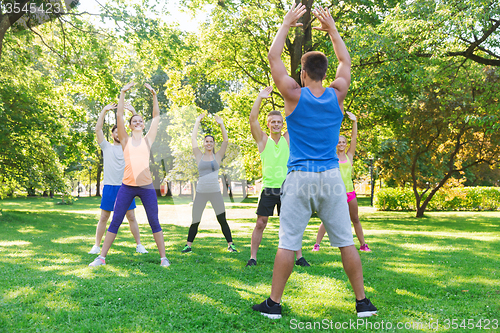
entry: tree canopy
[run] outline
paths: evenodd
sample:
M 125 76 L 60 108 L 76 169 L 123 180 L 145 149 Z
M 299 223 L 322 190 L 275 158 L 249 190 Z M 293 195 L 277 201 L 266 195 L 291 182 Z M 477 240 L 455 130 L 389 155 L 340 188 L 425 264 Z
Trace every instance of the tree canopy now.
M 47 13 L 47 1 L 7 0 L 0 7 L 0 143 L 0 179 L 3 196 L 17 187 L 32 193 L 45 190 L 62 191 L 68 189 L 77 174 L 95 179 L 100 177 L 102 161 L 93 131 L 98 115 L 103 106 L 116 100 L 120 87 L 129 81 L 148 82 L 157 90 L 162 117 L 161 132 L 152 157 L 155 186 L 166 180 L 196 177 L 189 137 L 196 117 L 200 112 L 216 113 L 224 117 L 230 140 L 235 146 L 233 168 L 228 160 L 228 177 L 255 180 L 261 177 L 260 158 L 249 128 L 248 117 L 254 100 L 261 89 L 273 84 L 266 54 L 290 4 L 279 0 L 260 1 L 182 0 L 179 8 L 193 14 L 202 12 L 207 15 L 195 32 L 184 31 L 166 19 L 165 12 L 173 10 L 167 2 L 150 0 L 141 3 L 110 0 L 99 2 L 100 13 L 85 13 L 75 1 L 50 1 L 53 7 L 58 3 L 62 11 Z M 499 116 L 498 102 L 500 53 L 500 3 L 488 0 L 454 1 L 417 0 L 412 2 L 395 0 L 365 1 L 303 0 L 309 12 L 302 19 L 303 27 L 291 29 L 286 41 L 283 60 L 291 76 L 299 83 L 300 57 L 309 50 L 324 51 L 330 63 L 325 82 L 334 81 L 337 61 L 330 41 L 325 34 L 311 29 L 317 24 L 309 9 L 319 6 L 328 7 L 352 57 L 352 82 L 345 103 L 345 109 L 359 115 L 359 133 L 356 169 L 366 170 L 362 162 L 373 155 L 380 177 L 389 185 L 413 187 L 417 204 L 417 216 L 421 216 L 434 193 L 451 181 L 494 184 L 498 172 Z M 126 97 L 149 120 L 153 103 L 145 90 L 136 89 Z M 259 119 L 264 130 L 267 110 L 283 110 L 283 99 L 275 87 L 270 99 L 263 104 Z M 113 125 L 115 118 L 111 113 L 106 120 L 105 131 Z M 26 6 L 37 10 L 14 13 L 14 8 Z M 219 135 L 216 126 L 202 129 Z M 347 122 L 341 131 L 350 132 Z M 244 168 L 234 168 L 234 163 L 243 164 Z

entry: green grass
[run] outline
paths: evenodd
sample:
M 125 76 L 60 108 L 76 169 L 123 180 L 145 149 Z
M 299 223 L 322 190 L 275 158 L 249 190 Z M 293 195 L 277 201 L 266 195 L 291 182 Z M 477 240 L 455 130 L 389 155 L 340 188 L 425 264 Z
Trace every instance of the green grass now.
M 353 292 L 343 270 L 338 249 L 329 247 L 325 238 L 320 252 L 311 252 L 319 222 L 316 217 L 311 220 L 304 237 L 304 255 L 312 266 L 307 268 L 296 267 L 290 278 L 283 299 L 284 319 L 272 321 L 252 311 L 251 306 L 269 296 L 274 258 L 278 241 L 278 218 L 271 218 L 259 251 L 258 267 L 244 268 L 249 257 L 251 228 L 233 229 L 233 236 L 240 253 L 227 253 L 224 238 L 219 230 L 201 230 L 194 244 L 193 253 L 183 255 L 179 252 L 185 243 L 187 228 L 163 224 L 168 257 L 173 265 L 168 270 L 159 266 L 159 258 L 149 226 L 140 224 L 142 242 L 151 253 L 143 255 L 135 253 L 135 244 L 125 222 L 107 258 L 107 266 L 91 269 L 86 266 L 96 257 L 88 254 L 95 234 L 96 215 L 84 212 L 98 208 L 99 198 L 82 198 L 70 206 L 56 205 L 57 199 L 37 198 L 0 200 L 0 267 L 2 274 L 0 281 L 1 306 L 0 317 L 0 332 L 85 332 L 96 331 L 129 332 L 289 332 L 300 323 L 324 328 L 327 323 L 356 321 Z M 426 218 L 416 219 L 412 213 L 370 211 L 361 215 L 366 239 L 373 253 L 361 253 L 367 295 L 379 309 L 379 316 L 367 319 L 358 329 L 329 330 L 352 332 L 388 331 L 376 328 L 391 322 L 395 329 L 397 321 L 407 325 L 439 321 L 440 331 L 471 332 L 459 326 L 464 320 L 500 320 L 500 212 L 428 213 Z M 447 320 L 458 319 L 457 330 L 444 330 Z M 248 209 L 255 210 L 256 198 L 243 201 Z M 229 220 L 230 225 L 253 222 L 253 219 Z M 360 206 L 369 206 L 369 198 L 362 198 Z M 372 330 L 364 325 L 379 325 Z M 414 332 L 413 328 L 397 332 Z M 424 326 L 420 331 L 433 331 Z

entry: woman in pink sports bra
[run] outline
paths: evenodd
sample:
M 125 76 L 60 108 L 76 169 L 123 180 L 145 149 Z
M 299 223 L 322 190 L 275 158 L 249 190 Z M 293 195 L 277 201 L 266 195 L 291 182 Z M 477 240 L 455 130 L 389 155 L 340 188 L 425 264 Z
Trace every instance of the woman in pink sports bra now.
M 360 247 L 360 251 L 371 252 L 368 246 L 365 242 L 363 231 L 359 218 L 358 211 L 358 205 L 351 177 L 351 173 L 354 155 L 355 154 L 357 134 L 357 120 L 355 115 L 350 112 L 345 112 L 353 122 L 353 127 L 351 135 L 351 144 L 346 152 L 347 141 L 345 137 L 341 135 L 337 146 L 337 153 L 339 160 L 339 168 L 346 188 L 347 200 L 349 208 L 350 217 L 354 227 L 356 235 L 361 245 Z M 317 234 L 316 243 L 314 246 L 313 251 L 319 251 L 320 244 L 326 232 L 325 226 L 321 223 Z

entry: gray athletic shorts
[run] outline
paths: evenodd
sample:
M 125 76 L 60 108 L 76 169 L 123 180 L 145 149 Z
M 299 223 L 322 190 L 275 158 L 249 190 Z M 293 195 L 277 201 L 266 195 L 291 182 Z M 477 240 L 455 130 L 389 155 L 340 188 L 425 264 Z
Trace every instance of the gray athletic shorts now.
M 295 251 L 302 249 L 303 234 L 311 216 L 315 211 L 324 224 L 332 247 L 343 247 L 354 245 L 349 212 L 346 196 L 346 190 L 338 168 L 321 172 L 315 172 L 293 171 L 288 174 L 282 187 L 279 238 L 279 248 Z

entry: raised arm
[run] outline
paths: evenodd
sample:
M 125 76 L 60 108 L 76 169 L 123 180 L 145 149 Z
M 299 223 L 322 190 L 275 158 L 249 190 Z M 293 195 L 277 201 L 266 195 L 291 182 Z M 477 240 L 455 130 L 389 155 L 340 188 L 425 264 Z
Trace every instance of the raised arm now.
M 117 104 L 116 103 L 112 103 L 107 105 L 106 105 L 101 112 L 97 121 L 96 125 L 95 130 L 97 141 L 99 145 L 105 140 L 103 130 L 102 131 L 104 120 L 105 114 L 110 110 L 117 108 Z
M 134 115 L 138 114 L 137 113 L 135 109 L 135 107 L 134 109 L 130 102 L 125 101 L 124 104 L 124 109 L 128 110 Z
M 259 153 L 261 153 L 265 148 L 267 140 L 267 135 L 262 129 L 258 120 L 258 117 L 262 100 L 269 98 L 273 88 L 269 86 L 263 89 L 259 94 L 252 107 L 249 119 L 251 131 L 252 135 L 256 142 L 258 146 Z
M 124 101 L 126 91 L 130 90 L 132 88 L 131 87 L 136 83 L 132 82 L 126 85 L 121 89 L 120 94 L 119 100 L 117 108 L 117 126 L 118 136 L 121 144 L 124 149 L 126 145 L 126 144 L 128 140 L 128 135 L 126 131 L 124 119 L 124 111 L 125 99 Z
M 221 147 L 217 152 L 215 156 L 216 160 L 217 158 L 218 163 L 220 163 L 225 154 L 228 144 L 228 136 L 227 131 L 225 128 L 222 118 L 216 115 L 215 114 L 215 119 L 216 121 L 219 125 L 220 126 L 223 138 L 223 143 L 222 141 Z
M 349 148 L 347 152 L 348 157 L 349 156 L 351 163 L 353 163 L 353 160 L 355 153 L 357 141 L 357 120 L 356 116 L 353 113 L 349 112 L 345 112 L 348 116 L 353 122 L 353 124 L 351 136 L 351 140 Z
M 197 162 L 198 164 L 201 159 L 203 154 L 202 153 L 198 146 L 197 137 L 199 126 L 202 119 L 204 118 L 205 114 L 200 114 L 196 119 L 192 134 L 192 148 Z
M 145 86 L 152 94 L 153 96 L 153 107 L 152 120 L 150 128 L 145 138 L 148 140 L 150 147 L 154 143 L 157 133 L 158 127 L 160 120 L 160 113 L 159 106 L 157 98 L 157 95 L 155 91 L 150 85 L 146 83 Z
M 282 26 L 279 29 L 270 48 L 268 55 L 268 59 L 270 64 L 271 72 L 274 81 L 278 89 L 285 99 L 285 112 L 287 115 L 291 113 L 297 104 L 300 97 L 300 86 L 294 79 L 290 77 L 282 60 L 281 57 L 288 32 L 291 27 L 297 27 L 302 26 L 302 23 L 297 23 L 297 20 L 300 19 L 307 10 L 305 5 L 300 4 L 296 7 L 296 3 L 293 3 L 291 8 L 285 16 Z
M 337 91 L 337 96 L 342 112 L 343 110 L 343 105 L 351 80 L 351 59 L 348 51 L 337 29 L 334 21 L 328 10 L 320 7 L 313 11 L 314 16 L 320 21 L 321 25 L 320 27 L 313 27 L 313 29 L 328 32 L 333 44 L 335 54 L 336 54 L 339 64 L 336 73 L 336 78 L 329 86 Z

